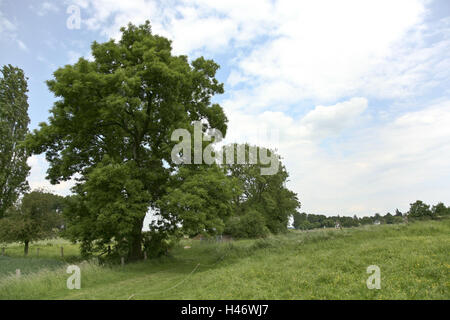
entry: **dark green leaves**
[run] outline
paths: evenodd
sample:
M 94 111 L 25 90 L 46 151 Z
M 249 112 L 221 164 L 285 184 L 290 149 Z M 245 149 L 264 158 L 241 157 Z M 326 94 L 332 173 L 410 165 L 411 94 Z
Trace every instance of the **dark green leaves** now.
M 0 218 L 4 215 L 6 210 L 15 202 L 20 194 L 27 190 L 28 186 L 26 179 L 29 172 L 29 168 L 27 162 L 28 155 L 22 142 L 23 142 L 28 131 L 29 117 L 28 118 L 27 83 L 23 72 L 21 69 L 8 65 L 1 68 L 0 87 Z

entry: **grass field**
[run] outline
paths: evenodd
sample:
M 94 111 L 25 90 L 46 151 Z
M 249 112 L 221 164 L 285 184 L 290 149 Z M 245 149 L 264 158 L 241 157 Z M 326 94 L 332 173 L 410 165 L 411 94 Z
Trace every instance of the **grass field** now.
M 171 251 L 170 257 L 119 266 L 101 266 L 87 262 L 77 262 L 81 269 L 81 290 L 68 290 L 65 283 L 69 275 L 55 262 L 64 263 L 58 255 L 59 242 L 45 247 L 45 242 L 31 246 L 41 245 L 40 258 L 24 258 L 18 246 L 11 246 L 6 249 L 9 256 L 0 260 L 0 299 L 450 299 L 450 219 L 439 221 L 414 222 L 407 225 L 382 225 L 339 230 L 318 230 L 307 232 L 292 231 L 286 234 L 259 240 L 245 240 L 228 243 L 212 243 L 190 240 L 184 241 Z M 378 265 L 381 271 L 381 290 L 369 290 L 366 285 L 367 276 L 366 270 L 369 265 Z M 76 260 L 78 247 L 64 243 L 72 263 Z M 30 271 L 20 278 L 7 274 L 18 266 Z M 45 265 L 47 260 L 56 264 Z M 192 249 L 182 248 L 188 244 Z

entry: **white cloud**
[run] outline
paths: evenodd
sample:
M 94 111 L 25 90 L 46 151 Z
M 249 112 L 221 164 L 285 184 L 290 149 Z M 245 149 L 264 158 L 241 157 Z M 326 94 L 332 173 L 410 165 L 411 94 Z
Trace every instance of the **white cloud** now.
M 318 102 L 332 102 L 350 96 L 361 95 L 378 99 L 400 99 L 418 96 L 428 92 L 450 78 L 450 58 L 448 54 L 450 47 L 449 19 L 442 19 L 431 26 L 423 23 L 427 12 L 423 2 L 419 1 L 398 1 L 392 6 L 390 1 L 380 1 L 368 3 L 363 1 L 327 2 L 319 1 L 314 3 L 296 2 L 298 4 L 280 2 L 275 11 L 279 24 L 275 27 L 278 36 L 251 48 L 250 53 L 237 58 L 237 64 L 233 69 L 228 84 L 231 88 L 241 83 L 240 78 L 253 85 L 242 89 L 243 93 L 235 93 L 229 104 L 234 104 L 235 108 L 247 107 L 263 109 L 283 107 L 307 99 Z M 289 90 L 275 90 L 281 85 Z
M 17 24 L 12 22 L 4 16 L 4 15 L 0 10 L 0 32 L 1 40 L 6 40 L 15 42 L 21 50 L 26 51 L 28 51 L 28 48 L 24 42 L 18 38 L 17 33 Z
M 120 27 L 130 22 L 141 23 L 150 18 L 154 31 L 172 38 L 175 53 L 220 53 L 231 54 L 236 60 L 236 66 L 230 76 L 228 85 L 233 86 L 250 79 L 254 86 L 246 91 L 249 100 L 264 100 L 262 108 L 281 97 L 289 97 L 282 105 L 307 98 L 320 102 L 328 102 L 360 94 L 376 97 L 402 97 L 416 94 L 421 90 L 439 85 L 435 78 L 449 77 L 444 67 L 450 64 L 446 54 L 450 49 L 448 22 L 443 21 L 441 25 L 430 28 L 423 22 L 427 14 L 426 1 L 419 0 L 375 1 L 348 0 L 339 2 L 324 0 L 311 2 L 282 0 L 276 1 L 230 1 L 214 2 L 203 0 L 162 2 L 139 0 L 132 1 L 80 0 L 79 4 L 83 9 L 84 22 L 89 28 L 98 30 L 110 37 L 118 37 Z M 425 44 L 427 39 L 441 30 L 440 38 L 430 47 Z M 283 88 L 280 96 L 274 86 Z M 257 99 L 262 93 L 267 99 Z M 427 80 L 427 86 L 422 85 Z
M 6 33 L 16 31 L 17 27 L 16 25 L 6 18 L 2 12 L 0 10 L 0 34 L 4 35 L 2 34 Z
M 41 16 L 45 16 L 46 15 L 50 12 L 56 13 L 59 12 L 59 7 L 54 3 L 47 1 L 45 1 L 36 9 L 32 6 L 31 5 L 31 9 L 36 10 L 37 15 Z
M 173 40 L 174 51 L 179 54 L 183 54 L 202 49 L 213 51 L 222 51 L 233 41 L 242 45 L 260 35 L 266 34 L 274 18 L 273 13 L 273 6 L 270 1 L 239 1 L 235 0 L 218 2 L 204 1 L 166 1 L 162 2 L 139 0 L 129 1 L 93 0 L 80 0 L 75 1 L 82 9 L 82 14 L 88 13 L 88 17 L 83 20 L 85 24 L 89 29 L 98 30 L 109 37 L 117 38 L 119 34 L 119 28 L 130 22 L 137 24 L 149 19 L 155 32 L 169 37 Z
M 310 137 L 323 138 L 333 134 L 338 134 L 343 130 L 351 126 L 359 115 L 366 109 L 368 104 L 367 99 L 363 98 L 352 98 L 351 100 L 340 103 L 333 106 L 318 106 L 307 114 L 301 121 L 301 125 Z
M 279 135 L 278 138 L 284 140 L 278 142 L 281 144 L 291 141 L 295 142 L 301 140 L 305 142 L 311 142 L 326 138 L 333 135 L 337 135 L 341 133 L 346 129 L 353 127 L 357 122 L 363 119 L 361 116 L 369 104 L 366 98 L 356 97 L 349 100 L 330 106 L 317 106 L 300 119 L 295 119 L 288 115 L 282 112 L 266 111 L 257 115 L 253 114 L 243 113 L 238 111 L 228 112 L 230 118 L 229 129 L 227 140 L 232 141 L 244 142 L 249 139 L 254 141 L 259 136 L 259 143 L 264 143 L 263 139 L 270 136 L 272 130 L 274 136 Z
M 406 210 L 410 202 L 420 199 L 434 204 L 439 201 L 450 202 L 448 191 L 448 182 L 450 178 L 450 168 L 447 163 L 450 158 L 450 100 L 429 106 L 418 111 L 408 112 L 390 121 L 375 126 L 364 119 L 364 111 L 367 106 L 367 100 L 363 98 L 354 98 L 332 106 L 318 106 L 299 120 L 281 112 L 265 112 L 257 116 L 245 114 L 236 111 L 231 114 L 228 141 L 245 142 L 259 128 L 269 128 L 279 132 L 280 139 L 275 144 L 291 176 L 290 187 L 299 194 L 304 211 L 328 214 L 363 215 L 396 210 Z M 324 138 L 332 138 L 332 146 L 321 146 Z M 271 146 L 260 140 L 261 145 Z M 360 121 L 364 125 L 357 125 Z
M 41 55 L 37 55 L 36 58 L 37 62 L 38 60 L 39 62 L 52 70 L 56 70 L 57 68 L 56 64 L 51 62 Z
M 64 181 L 56 185 L 52 185 L 46 178 L 46 172 L 48 168 L 48 163 L 45 159 L 45 155 L 33 155 L 28 159 L 27 163 L 31 168 L 29 177 L 27 179 L 32 190 L 39 189 L 45 189 L 51 192 L 64 196 L 69 195 L 71 187 L 74 185 L 74 180 Z
M 77 0 L 83 20 L 83 26 L 109 37 L 118 38 L 120 27 L 130 22 L 139 24 L 150 18 L 154 32 L 172 38 L 175 54 L 203 55 L 212 58 L 220 54 L 232 68 L 226 82 L 227 98 L 221 102 L 230 121 L 227 141 L 252 142 L 272 147 L 276 145 L 291 175 L 290 187 L 298 193 L 306 211 L 333 214 L 368 214 L 399 208 L 404 211 L 408 203 L 419 198 L 428 202 L 450 201 L 448 197 L 450 122 L 450 108 L 448 82 L 450 78 L 450 18 L 428 22 L 428 1 L 415 0 L 377 1 L 346 0 L 342 1 L 248 1 L 236 0 L 213 2 L 208 0 L 180 1 L 149 1 Z M 441 103 L 431 103 L 421 108 L 415 100 L 436 88 L 440 91 L 438 98 L 443 98 Z M 69 60 L 74 61 L 80 54 L 68 51 Z M 12 26 L 0 21 L 0 30 L 7 28 Z M 266 138 L 274 133 L 278 141 Z M 35 183 L 43 183 L 41 174 Z
M 24 51 L 28 51 L 28 48 L 24 42 L 18 39 L 16 39 L 17 44 L 18 44 L 20 49 Z

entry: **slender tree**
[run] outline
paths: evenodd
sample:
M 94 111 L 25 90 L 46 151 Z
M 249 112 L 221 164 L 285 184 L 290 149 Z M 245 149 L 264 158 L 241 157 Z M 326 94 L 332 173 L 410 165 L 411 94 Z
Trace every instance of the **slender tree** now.
M 28 118 L 27 85 L 27 81 L 22 70 L 10 65 L 2 66 L 0 80 L 0 218 L 3 217 L 7 209 L 14 204 L 20 194 L 24 192 L 28 189 L 28 184 L 26 180 L 30 168 L 27 164 L 27 153 L 22 143 L 28 131 L 29 117 Z

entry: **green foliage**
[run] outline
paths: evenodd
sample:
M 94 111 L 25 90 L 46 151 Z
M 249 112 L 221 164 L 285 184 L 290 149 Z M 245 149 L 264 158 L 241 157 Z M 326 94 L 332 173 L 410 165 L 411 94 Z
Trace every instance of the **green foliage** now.
M 181 167 L 179 171 L 173 178 L 172 186 L 168 188 L 167 193 L 158 203 L 161 217 L 170 223 L 174 229 L 178 223 L 181 226 L 183 233 L 192 236 L 199 234 L 208 235 L 222 234 L 225 226 L 224 222 L 232 213 L 232 205 L 231 201 L 239 191 L 236 179 L 231 177 L 227 177 L 218 166 L 208 166 L 190 167 L 192 166 Z
M 293 225 L 295 229 L 304 230 L 308 230 L 320 228 L 328 228 L 335 227 L 337 223 L 342 227 L 351 227 L 359 225 L 359 220 L 356 216 L 352 218 L 353 217 L 344 217 L 334 216 L 328 217 L 324 215 L 301 213 L 297 212 L 293 214 Z
M 0 241 L 7 242 L 20 242 L 25 244 L 24 253 L 28 254 L 28 244 L 33 241 L 49 238 L 57 236 L 63 224 L 63 221 L 61 213 L 64 206 L 64 198 L 41 190 L 37 190 L 25 195 L 19 204 L 9 209 L 5 217 L 0 220 Z
M 393 216 L 388 212 L 383 218 L 384 222 L 387 224 L 393 224 L 395 220 L 394 217 L 395 216 Z
M 114 249 L 125 251 L 120 253 L 129 254 L 126 249 L 134 239 L 133 235 L 140 234 L 135 228 L 142 225 L 151 197 L 141 181 L 140 169 L 136 167 L 135 162 L 116 163 L 106 156 L 103 161 L 86 175 L 86 180 L 75 187 L 76 195 L 72 196 L 64 213 L 68 226 L 64 235 L 73 241 L 80 240 L 82 244 L 82 251 L 85 255 L 104 252 L 110 244 L 114 242 Z M 142 239 L 138 239 L 139 245 Z
M 307 221 L 307 214 L 305 213 L 296 212 L 293 216 L 294 222 L 293 220 L 293 225 L 295 229 L 299 229 L 303 230 L 303 223 Z
M 28 190 L 28 185 L 26 178 L 30 169 L 26 162 L 28 157 L 26 150 L 22 144 L 28 131 L 29 118 L 28 113 L 27 81 L 22 70 L 18 68 L 9 65 L 1 67 L 0 86 L 0 219 L 4 216 L 7 209 L 15 203 L 20 194 Z
M 432 218 L 435 216 L 430 208 L 430 205 L 428 205 L 419 200 L 417 200 L 417 201 L 411 204 L 410 203 L 410 208 L 407 216 L 413 219 L 427 219 Z
M 378 213 L 373 216 L 367 216 L 359 218 L 355 215 L 354 217 L 350 217 L 330 216 L 310 214 L 296 212 L 293 216 L 294 220 L 293 225 L 295 229 L 305 230 L 334 227 L 335 223 L 339 223 L 342 227 L 355 227 L 361 225 L 373 224 L 377 221 L 383 224 L 396 224 L 403 223 L 406 217 L 423 220 L 430 219 L 434 219 L 440 217 L 444 217 L 450 213 L 450 208 L 448 208 L 442 203 L 437 204 L 430 209 L 430 206 L 421 201 L 417 201 L 411 205 L 411 209 L 404 216 L 397 208 L 394 216 L 388 212 L 386 215 L 382 216 Z
M 165 232 L 161 230 L 151 230 L 143 233 L 143 242 L 144 250 L 147 254 L 147 258 L 155 258 L 163 256 L 168 254 L 169 250 L 175 246 L 180 238 L 176 234 L 172 233 Z
M 120 245 L 127 243 L 128 259 L 139 259 L 142 255 L 142 221 L 149 208 L 157 209 L 156 203 L 165 195 L 171 175 L 176 171 L 177 165 L 172 163 L 171 151 L 176 142 L 171 141 L 171 133 L 178 128 L 191 129 L 193 121 L 203 121 L 205 130 L 214 127 L 226 133 L 227 119 L 221 107 L 210 102 L 214 95 L 223 93 L 223 85 L 214 77 L 219 67 L 214 61 L 201 57 L 189 63 L 187 56 L 172 56 L 171 42 L 166 38 L 152 34 L 149 21 L 139 26 L 130 25 L 121 29 L 122 37 L 117 43 L 113 40 L 103 43 L 93 42 L 92 47 L 93 62 L 80 58 L 77 63 L 60 68 L 54 74 L 54 79 L 47 82 L 49 88 L 59 100 L 53 106 L 48 123 L 44 123 L 27 138 L 27 145 L 35 153 L 45 153 L 49 164 L 48 177 L 53 184 L 70 178 L 75 174 L 79 174 L 81 183 L 75 189 L 77 195 L 72 198 L 67 213 L 69 218 L 71 239 L 83 242 L 83 252 L 89 253 L 101 246 L 113 238 Z M 124 200 L 127 195 L 121 192 L 132 192 L 131 199 Z M 109 177 L 111 181 L 107 182 L 104 177 Z
M 230 235 L 235 238 L 256 238 L 263 237 L 267 236 L 270 232 L 266 225 L 266 221 L 263 215 L 257 211 L 251 209 L 244 214 L 240 216 L 234 216 L 230 218 L 225 229 L 225 233 Z
M 286 187 L 289 176 L 284 166 L 281 162 L 281 158 L 272 150 L 268 150 L 268 156 L 275 155 L 279 163 L 279 169 L 275 174 L 269 175 L 265 175 L 261 174 L 261 169 L 271 165 L 263 164 L 260 154 L 261 148 L 244 144 L 246 145 L 231 145 L 234 150 L 234 164 L 226 166 L 227 173 L 238 181 L 238 186 L 243 191 L 233 198 L 234 211 L 237 216 L 242 216 L 252 211 L 259 212 L 264 218 L 267 229 L 274 234 L 286 231 L 289 218 L 300 205 L 297 195 Z M 245 149 L 245 158 L 249 160 L 244 164 L 238 164 L 237 157 L 239 147 Z M 255 149 L 257 156 L 252 164 L 250 160 L 250 148 Z
M 446 207 L 442 202 L 435 205 L 433 206 L 431 210 L 432 212 L 432 216 L 437 217 L 442 217 L 450 215 L 450 207 Z
M 300 213 L 296 212 L 293 216 L 294 220 L 293 225 L 295 229 L 303 230 L 307 230 L 312 229 L 324 227 L 335 227 L 335 222 L 332 218 L 328 218 L 323 215 L 316 215 L 312 214 Z

